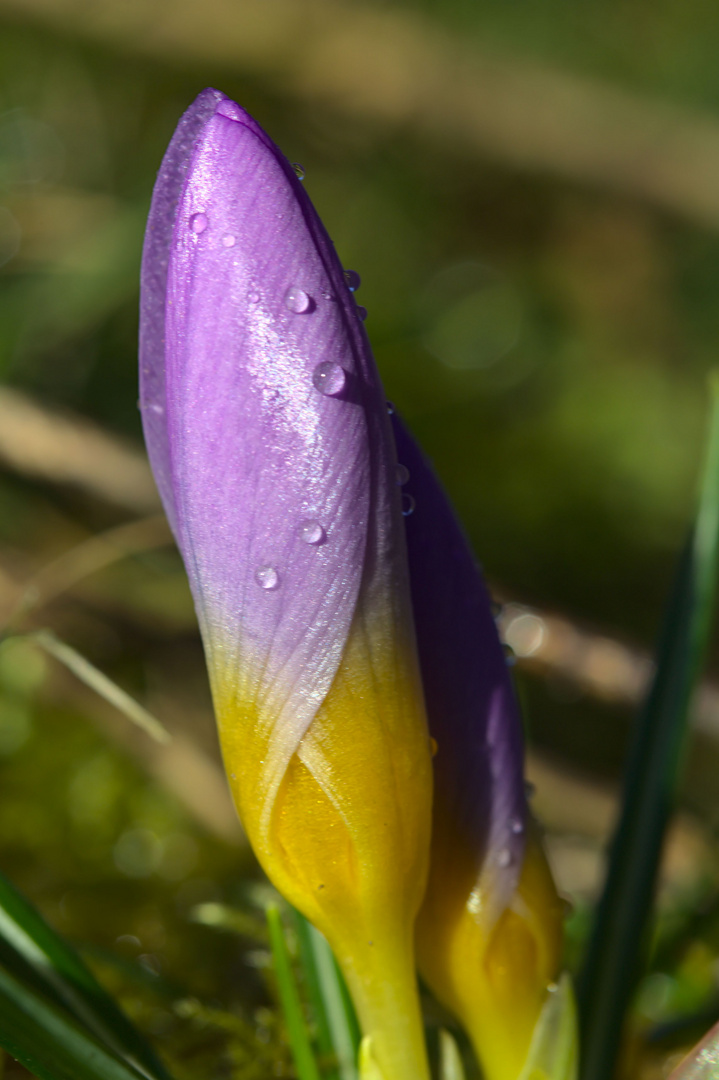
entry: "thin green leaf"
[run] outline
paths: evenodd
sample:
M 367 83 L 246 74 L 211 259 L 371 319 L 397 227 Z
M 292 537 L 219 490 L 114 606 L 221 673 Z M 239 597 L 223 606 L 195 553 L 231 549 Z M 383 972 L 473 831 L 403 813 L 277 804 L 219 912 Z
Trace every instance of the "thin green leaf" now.
M 161 722 L 136 701 L 126 692 L 77 651 L 47 630 L 40 630 L 28 636 L 56 659 L 62 663 L 78 678 L 121 712 L 131 721 L 159 743 L 167 743 L 171 738 L 170 734 Z
M 118 1057 L 65 1012 L 0 966 L 0 1045 L 40 1080 L 145 1080 L 147 1074 L 139 1071 Z
M 299 1080 L 321 1080 L 302 1011 L 302 1007 L 296 983 L 292 971 L 289 952 L 287 946 L 279 910 L 275 905 L 267 906 L 267 921 L 280 1000 L 286 1022 L 291 1049 L 298 1075 Z
M 121 1011 L 113 999 L 98 982 L 72 947 L 61 938 L 4 876 L 0 873 L 0 959 L 10 973 L 30 989 L 32 984 L 42 993 L 66 1008 L 80 1023 L 138 1070 L 157 1080 L 169 1080 L 169 1075 L 141 1034 Z
M 313 948 L 311 925 L 298 910 L 292 909 L 299 947 L 299 959 L 309 1003 L 316 1026 L 316 1035 L 315 1040 L 318 1053 L 321 1059 L 335 1056 L 335 1049 Z M 337 1069 L 324 1070 L 327 1080 L 335 1080 L 339 1074 Z
M 680 560 L 660 642 L 657 670 L 644 707 L 637 722 L 627 768 L 620 820 L 612 842 L 607 877 L 580 983 L 580 1013 L 582 1021 L 582 1080 L 610 1080 L 618 1054 L 625 1014 L 636 985 L 646 947 L 647 930 L 664 834 L 674 803 L 691 693 L 706 652 L 715 599 L 719 542 L 719 379 L 712 379 L 712 411 L 707 452 L 695 524 Z
M 343 978 L 328 942 L 316 928 L 304 920 L 307 932 L 307 939 L 312 952 L 319 992 L 321 997 L 341 1080 L 357 1080 L 357 1062 L 361 1037 L 354 1009 Z

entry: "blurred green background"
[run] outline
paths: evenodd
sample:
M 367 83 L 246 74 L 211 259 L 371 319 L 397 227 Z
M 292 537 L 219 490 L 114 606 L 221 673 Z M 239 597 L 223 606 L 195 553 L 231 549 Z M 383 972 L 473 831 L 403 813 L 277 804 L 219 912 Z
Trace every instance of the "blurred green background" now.
M 251 1075 L 291 1072 L 261 973 L 265 954 L 252 916 L 230 952 L 220 931 L 196 924 L 198 905 L 238 902 L 251 914 L 257 876 L 231 816 L 220 775 L 200 648 L 181 566 L 158 523 L 131 525 L 156 510 L 143 468 L 136 382 L 138 271 L 143 229 L 155 173 L 179 115 L 203 87 L 213 84 L 245 105 L 306 174 L 305 184 L 346 265 L 360 271 L 368 329 L 387 392 L 436 464 L 498 597 L 513 603 L 504 628 L 517 653 L 539 791 L 559 880 L 576 902 L 576 947 L 585 903 L 595 890 L 630 718 L 693 503 L 707 415 L 707 377 L 719 354 L 719 9 L 698 0 L 530 0 L 341 2 L 332 0 L 0 0 L 0 602 L 7 617 L 41 569 L 69 551 L 75 563 L 50 571 L 22 628 L 49 626 L 161 716 L 178 737 L 171 752 L 155 752 L 103 703 L 28 644 L 0 648 L 0 863 L 66 934 L 90 943 L 135 1010 L 189 1075 Z M 708 687 L 689 761 L 685 807 L 667 864 L 666 925 L 654 974 L 640 1003 L 640 1025 L 716 1007 L 717 885 L 715 826 L 719 819 L 719 711 Z M 133 528 L 98 567 L 89 538 L 126 524 Z M 660 1076 L 670 1040 L 642 1059 L 646 1076 Z M 153 985 L 135 993 L 129 972 Z

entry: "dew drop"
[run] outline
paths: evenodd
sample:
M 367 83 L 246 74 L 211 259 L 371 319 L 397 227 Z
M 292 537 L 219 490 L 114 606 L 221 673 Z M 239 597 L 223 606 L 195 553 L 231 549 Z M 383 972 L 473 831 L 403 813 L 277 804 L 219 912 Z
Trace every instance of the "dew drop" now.
M 159 416 L 164 415 L 164 408 L 161 404 L 153 403 L 148 406 L 149 411 Z
M 368 313 L 366 307 L 361 305 L 357 305 L 357 314 L 358 318 L 362 321 L 366 320 Z
M 324 362 L 315 367 L 312 377 L 313 386 L 322 394 L 328 396 L 335 396 L 341 393 L 346 383 L 346 374 L 344 370 L 339 364 L 332 362 Z
M 192 215 L 190 219 L 190 226 L 192 231 L 196 234 L 201 234 L 207 228 L 208 222 L 207 214 L 200 212 Z
M 416 507 L 416 501 L 412 496 L 406 493 L 402 494 L 401 502 L 402 514 L 406 517 L 410 516 L 414 511 Z
M 317 521 L 312 520 L 308 520 L 302 523 L 300 531 L 301 540 L 310 545 L 319 545 L 325 540 L 326 536 L 324 529 Z
M 406 484 L 410 478 L 410 473 L 408 468 L 403 464 L 396 465 L 395 476 L 397 486 L 402 486 Z
M 222 241 L 222 245 L 226 248 L 230 248 L 234 246 L 236 239 L 234 235 L 228 234 L 223 237 Z
M 388 400 L 386 403 L 386 407 L 388 415 L 392 416 L 395 412 L 395 408 L 394 403 Z
M 256 290 L 252 290 L 248 295 L 248 300 L 250 304 L 255 305 L 260 302 L 260 294 Z
M 360 286 L 361 282 L 361 278 L 358 272 L 354 270 L 344 270 L 344 280 L 350 292 L 355 292 Z
M 255 580 L 260 587 L 268 591 L 276 589 L 279 584 L 279 577 L 276 570 L 270 566 L 261 566 L 255 573 Z
M 285 306 L 291 311 L 299 314 L 307 312 L 310 308 L 311 302 L 310 298 L 307 293 L 298 287 L 291 286 L 285 294 Z
M 506 868 L 510 866 L 512 862 L 512 855 L 509 849 L 505 848 L 499 851 L 497 857 L 497 865 L 501 868 Z
M 515 835 L 521 835 L 524 831 L 524 825 L 522 821 L 518 818 L 511 818 L 509 824 L 511 832 Z
M 302 182 L 305 178 L 305 169 L 301 164 L 297 162 L 293 162 L 292 167 L 298 179 Z
M 559 988 L 558 984 L 554 982 L 550 982 L 546 988 L 548 993 L 553 994 L 557 992 Z

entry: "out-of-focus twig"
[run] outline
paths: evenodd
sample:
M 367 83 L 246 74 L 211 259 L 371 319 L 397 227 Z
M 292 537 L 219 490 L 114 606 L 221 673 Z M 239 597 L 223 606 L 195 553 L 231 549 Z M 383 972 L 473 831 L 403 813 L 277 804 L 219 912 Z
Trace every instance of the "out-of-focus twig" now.
M 69 416 L 42 406 L 20 391 L 4 387 L 0 389 L 0 462 L 25 475 L 57 483 L 66 483 L 82 489 L 95 496 L 135 513 L 147 514 L 159 509 L 159 500 L 145 455 L 130 444 L 106 433 L 88 420 Z
M 116 47 L 176 63 L 178 58 L 250 73 L 295 96 L 349 115 L 417 133 L 420 137 L 504 162 L 514 168 L 543 172 L 617 190 L 645 200 L 712 228 L 719 227 L 719 123 L 709 116 L 641 97 L 627 90 L 514 58 L 500 58 L 477 49 L 418 12 L 333 0 L 176 0 L 145 0 L 137 5 L 121 0 L 0 0 L 0 15 L 38 22 Z
M 83 714 L 91 716 L 109 738 L 135 757 L 142 767 L 155 778 L 159 785 L 173 794 L 193 818 L 217 838 L 236 847 L 245 848 L 247 842 L 233 805 L 219 755 L 211 757 L 196 739 L 179 731 L 173 731 L 171 741 L 162 745 L 150 740 L 118 714 L 116 710 L 87 687 L 59 668 L 55 682 L 56 693 L 81 708 Z M 162 714 L 170 713 L 170 702 L 162 701 Z
M 633 707 L 641 703 L 653 672 L 653 663 L 648 653 L 638 650 L 609 637 L 581 629 L 567 618 L 511 602 L 502 607 L 497 620 L 501 636 L 514 653 L 518 663 L 528 671 L 563 680 L 583 693 L 605 702 Z M 719 738 L 719 687 L 708 681 L 700 685 L 693 704 L 692 721 L 695 728 L 714 738 Z
M 527 775 L 535 791 L 532 801 L 534 810 L 547 833 L 546 844 L 551 865 L 560 889 L 577 898 L 594 898 L 600 888 L 604 871 L 604 848 L 610 837 L 619 808 L 619 793 L 617 787 L 573 769 L 530 749 L 526 764 Z M 662 894 L 668 898 L 678 891 L 689 892 L 707 873 L 714 873 L 710 835 L 694 815 L 682 811 L 675 817 L 669 830 L 661 868 Z
M 45 605 L 90 575 L 103 569 L 123 558 L 172 543 L 172 535 L 164 515 L 158 514 L 138 520 L 129 522 L 90 537 L 45 565 L 21 587 L 16 587 L 19 597 L 9 619 L 11 625 L 19 622 L 28 614 Z M 0 582 L 0 596 L 3 590 Z
M 76 677 L 121 713 L 146 734 L 159 743 L 167 743 L 170 739 L 170 734 L 161 722 L 124 690 L 76 650 L 47 630 L 39 630 L 30 635 L 31 639 L 68 669 Z

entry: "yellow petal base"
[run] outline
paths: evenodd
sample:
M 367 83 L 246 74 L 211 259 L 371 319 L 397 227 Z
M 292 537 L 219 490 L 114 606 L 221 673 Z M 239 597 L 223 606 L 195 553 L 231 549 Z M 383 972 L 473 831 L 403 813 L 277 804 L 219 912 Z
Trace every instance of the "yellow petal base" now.
M 488 930 L 481 910 L 475 912 L 467 901 L 469 890 L 460 873 L 455 876 L 455 890 L 450 880 L 438 881 L 433 865 L 433 877 L 418 922 L 418 954 L 420 969 L 436 996 L 459 1018 L 471 1038 L 487 1080 L 519 1080 L 528 1057 L 533 1034 L 547 996 L 547 988 L 558 976 L 561 944 L 562 908 L 537 837 L 529 834 L 519 887 L 511 905 Z
M 365 1034 L 371 1037 L 372 1057 L 385 1080 L 429 1080 L 413 957 L 413 926 L 426 881 L 431 811 L 431 759 L 421 694 L 410 646 L 401 651 L 380 640 L 372 649 L 365 625 L 358 621 L 351 631 L 340 668 L 330 691 L 289 762 L 268 814 L 262 771 L 267 735 L 250 710 L 224 698 L 218 705 L 223 752 L 234 798 L 253 848 L 274 885 L 327 937 L 347 980 Z

